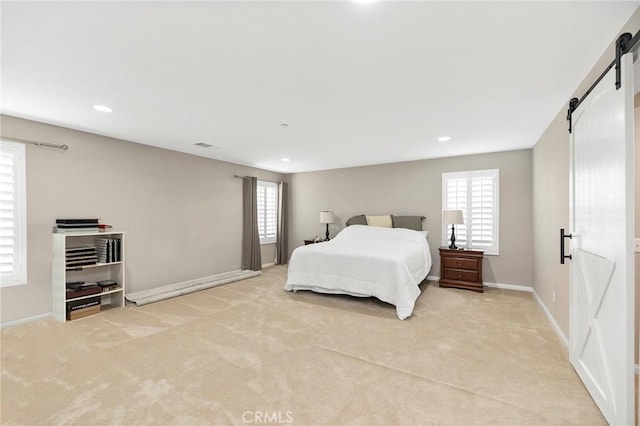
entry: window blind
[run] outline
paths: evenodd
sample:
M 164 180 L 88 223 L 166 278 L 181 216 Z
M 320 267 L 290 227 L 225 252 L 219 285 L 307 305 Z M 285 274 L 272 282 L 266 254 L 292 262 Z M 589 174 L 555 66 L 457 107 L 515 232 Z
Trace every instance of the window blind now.
M 6 286 L 26 284 L 26 202 L 25 179 L 25 149 L 23 144 L 0 141 L 0 286 Z
M 258 181 L 257 186 L 257 200 L 258 222 L 259 237 L 262 244 L 269 243 L 275 243 L 277 232 L 277 218 L 278 196 L 278 187 L 276 183 L 263 181 Z
M 463 210 L 464 224 L 456 225 L 456 245 L 467 248 L 484 250 L 486 254 L 499 254 L 498 233 L 498 218 L 499 206 L 498 202 L 499 172 L 496 168 L 488 170 L 468 171 L 463 172 L 443 173 L 443 204 L 444 210 Z M 443 232 L 442 241 L 448 247 L 451 233 L 451 224 L 443 224 Z

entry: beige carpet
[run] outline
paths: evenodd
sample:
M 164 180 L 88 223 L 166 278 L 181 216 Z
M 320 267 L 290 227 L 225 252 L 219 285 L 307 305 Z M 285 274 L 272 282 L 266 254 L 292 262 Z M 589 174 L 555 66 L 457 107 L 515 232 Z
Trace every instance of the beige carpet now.
M 117 309 L 64 324 L 46 320 L 2 330 L 1 425 L 78 424 L 171 425 L 228 424 L 317 424 L 406 425 L 437 424 L 458 425 L 486 424 L 567 425 L 606 424 L 569 364 L 560 344 L 531 294 L 491 289 L 482 294 L 424 284 L 412 319 L 398 321 L 393 307 L 371 299 L 321 295 L 307 292 L 287 293 L 283 289 L 287 268 L 267 268 L 262 276 L 140 307 Z

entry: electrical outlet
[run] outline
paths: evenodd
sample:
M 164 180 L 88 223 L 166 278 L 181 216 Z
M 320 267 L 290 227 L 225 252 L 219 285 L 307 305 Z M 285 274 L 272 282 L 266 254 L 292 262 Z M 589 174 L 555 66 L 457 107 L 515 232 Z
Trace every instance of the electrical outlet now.
M 556 294 L 554 289 L 552 292 L 552 300 L 555 304 L 556 300 Z
M 640 252 L 640 238 L 635 238 L 635 252 Z

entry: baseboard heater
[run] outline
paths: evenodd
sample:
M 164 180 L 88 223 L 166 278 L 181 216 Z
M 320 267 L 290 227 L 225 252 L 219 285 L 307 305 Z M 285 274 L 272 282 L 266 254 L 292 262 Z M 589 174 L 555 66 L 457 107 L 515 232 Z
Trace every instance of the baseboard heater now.
M 261 275 L 261 271 L 243 270 L 237 270 L 230 272 L 204 277 L 182 282 L 167 285 L 143 291 L 129 293 L 125 295 L 126 300 L 133 303 L 137 306 L 141 306 L 147 304 L 214 287 L 254 277 Z

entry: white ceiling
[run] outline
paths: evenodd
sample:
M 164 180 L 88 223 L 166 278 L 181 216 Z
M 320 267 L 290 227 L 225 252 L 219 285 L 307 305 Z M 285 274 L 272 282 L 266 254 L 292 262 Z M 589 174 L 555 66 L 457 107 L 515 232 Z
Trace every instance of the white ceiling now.
M 531 148 L 640 3 L 636 1 L 562 2 L 419 2 L 385 1 L 364 5 L 351 2 L 80 2 L 1 2 L 2 36 L 2 113 L 174 150 L 281 172 L 296 172 L 508 150 Z M 91 107 L 97 103 L 113 107 L 114 113 L 100 113 Z M 453 137 L 448 143 L 436 141 L 443 134 Z M 214 148 L 195 148 L 197 142 L 212 144 Z

